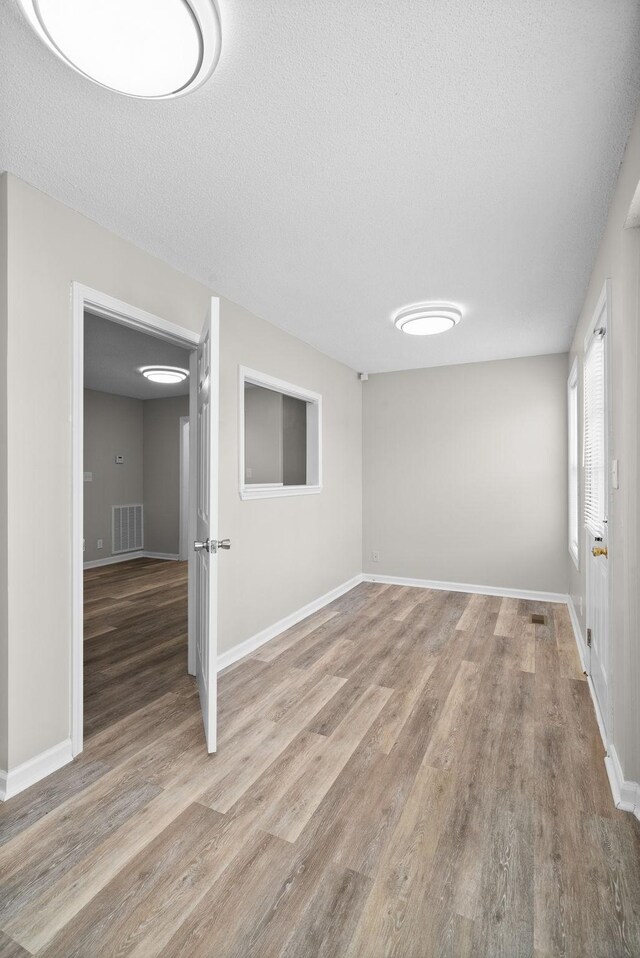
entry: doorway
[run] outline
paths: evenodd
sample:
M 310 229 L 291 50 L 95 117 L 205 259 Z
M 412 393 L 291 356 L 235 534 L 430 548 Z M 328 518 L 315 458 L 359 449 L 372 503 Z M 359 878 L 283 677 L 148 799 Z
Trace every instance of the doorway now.
M 84 645 L 83 616 L 84 606 L 84 486 L 86 478 L 84 464 L 84 322 L 86 314 L 150 337 L 189 353 L 188 419 L 200 426 L 189 430 L 189 459 L 188 490 L 181 490 L 189 527 L 188 539 L 182 529 L 173 559 L 178 559 L 186 541 L 193 543 L 198 533 L 206 532 L 207 562 L 192 548 L 188 550 L 188 657 L 184 667 L 197 678 L 208 752 L 216 749 L 217 572 L 217 480 L 218 400 L 218 300 L 213 298 L 200 335 L 87 287 L 73 283 L 73 326 L 74 334 L 72 439 L 73 457 L 73 614 L 71 672 L 71 719 L 73 754 L 78 755 L 83 749 L 84 712 L 83 705 L 84 672 L 83 667 Z M 127 531 L 126 541 L 117 543 L 120 555 L 144 543 L 135 522 L 143 526 L 143 517 L 135 512 L 121 520 L 120 528 Z M 147 563 L 154 561 L 153 551 L 141 548 L 136 557 Z M 136 507 L 139 503 L 113 503 L 114 507 Z M 184 462 L 178 462 L 177 476 L 184 477 Z M 113 451 L 116 463 L 124 455 Z M 160 549 L 159 561 L 166 558 Z M 185 435 L 181 425 L 180 440 Z
M 610 286 L 607 281 L 598 302 L 585 342 L 584 379 L 584 438 L 583 447 L 585 496 L 584 511 L 586 554 L 586 613 L 588 666 L 606 738 L 610 729 L 611 692 L 609 679 L 611 670 L 610 653 L 610 614 L 609 505 L 609 366 L 608 359 Z
M 187 669 L 188 591 L 186 532 L 181 526 L 188 521 L 188 489 L 183 513 L 181 500 L 182 474 L 188 470 L 188 447 L 184 449 L 181 436 L 188 422 L 190 350 L 88 312 L 84 321 L 84 427 L 83 431 L 84 513 L 84 736 L 93 736 L 120 721 L 173 692 L 188 691 Z

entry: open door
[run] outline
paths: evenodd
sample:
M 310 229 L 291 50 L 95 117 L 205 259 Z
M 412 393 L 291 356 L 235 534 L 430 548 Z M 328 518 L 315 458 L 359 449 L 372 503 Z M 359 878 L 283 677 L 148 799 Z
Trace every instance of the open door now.
M 596 310 L 592 326 L 585 342 L 584 383 L 584 444 L 586 563 L 586 612 L 588 665 L 605 732 L 609 731 L 610 700 L 609 675 L 609 584 L 608 539 L 609 483 L 608 411 L 608 284 L 606 284 Z
M 192 427 L 190 431 L 192 462 L 195 466 L 195 479 L 194 540 L 193 567 L 193 616 L 195 667 L 208 752 L 216 752 L 217 720 L 217 558 L 218 548 L 229 548 L 229 542 L 219 543 L 217 539 L 218 503 L 218 422 L 219 303 L 218 298 L 212 298 L 210 309 L 203 328 L 194 365 L 196 375 L 192 375 L 191 394 Z

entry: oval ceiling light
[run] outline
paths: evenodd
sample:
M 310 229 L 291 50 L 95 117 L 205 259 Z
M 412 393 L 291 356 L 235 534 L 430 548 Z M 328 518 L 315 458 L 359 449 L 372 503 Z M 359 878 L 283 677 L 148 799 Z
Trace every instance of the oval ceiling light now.
M 193 90 L 206 80 L 217 64 L 221 45 L 220 22 L 214 0 L 20 0 L 26 16 L 42 40 L 60 57 L 78 72 L 102 86 L 131 97 L 152 98 L 174 97 Z
M 189 374 L 187 370 L 178 367 L 162 366 L 152 366 L 148 367 L 141 367 L 141 371 L 144 377 L 153 382 L 165 384 L 175 384 L 184 381 Z
M 434 335 L 451 329 L 461 321 L 462 311 L 456 306 L 449 304 L 439 304 L 423 303 L 404 307 L 394 314 L 393 319 L 397 328 L 410 335 Z

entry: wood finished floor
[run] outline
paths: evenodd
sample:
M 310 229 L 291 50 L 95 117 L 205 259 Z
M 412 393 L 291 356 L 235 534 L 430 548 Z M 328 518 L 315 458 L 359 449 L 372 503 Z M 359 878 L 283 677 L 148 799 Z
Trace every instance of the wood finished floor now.
M 0 958 L 98 956 L 218 958 L 370 958 L 617 956 L 640 956 L 640 822 L 612 807 L 596 722 L 564 607 L 482 596 L 364 584 L 262 648 L 220 678 L 219 753 L 206 757 L 194 684 L 184 673 L 185 570 L 144 560 L 129 569 L 102 569 L 88 577 L 87 716 L 91 730 L 81 759 L 9 802 L 0 811 Z M 546 615 L 546 625 L 530 624 L 531 611 Z
M 98 732 L 176 688 L 187 670 L 187 563 L 147 559 L 137 559 L 119 564 L 85 571 L 84 578 L 84 694 L 84 725 L 85 737 Z

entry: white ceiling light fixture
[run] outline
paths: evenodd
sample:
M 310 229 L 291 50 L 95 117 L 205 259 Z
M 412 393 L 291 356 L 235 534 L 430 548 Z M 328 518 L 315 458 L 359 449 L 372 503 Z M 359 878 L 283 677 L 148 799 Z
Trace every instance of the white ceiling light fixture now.
M 219 58 L 221 45 L 220 21 L 214 0 L 80 0 L 20 0 L 23 10 L 35 31 L 51 50 L 78 72 L 102 86 L 131 97 L 160 99 L 183 95 L 201 85 L 214 70 Z
M 449 304 L 422 303 L 404 307 L 393 315 L 393 319 L 396 327 L 406 334 L 419 336 L 432 335 L 448 331 L 458 324 L 462 318 L 462 311 L 456 306 Z
M 179 367 L 163 366 L 151 366 L 147 367 L 141 367 L 141 371 L 144 377 L 153 382 L 164 384 L 175 384 L 184 381 L 189 374 L 187 370 Z

